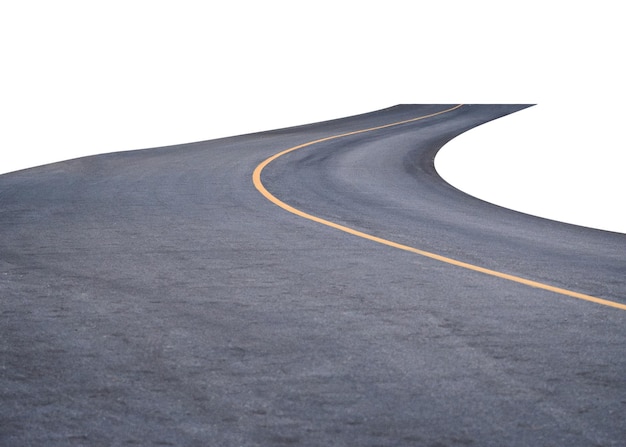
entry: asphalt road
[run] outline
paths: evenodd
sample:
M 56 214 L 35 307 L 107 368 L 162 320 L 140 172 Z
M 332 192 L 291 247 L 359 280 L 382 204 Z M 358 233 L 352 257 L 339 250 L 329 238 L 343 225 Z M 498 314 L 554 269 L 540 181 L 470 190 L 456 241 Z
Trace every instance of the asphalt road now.
M 626 305 L 626 235 L 567 225 L 510 211 L 467 196 L 444 182 L 433 169 L 436 151 L 454 135 L 527 106 L 519 105 L 400 106 L 336 121 L 192 144 L 82 158 L 0 176 L 0 446 L 141 445 L 214 446 L 617 446 L 626 444 L 626 311 L 618 306 Z M 486 274 L 364 238 L 362 233 L 459 262 L 581 294 L 578 298 Z M 284 154 L 265 165 L 259 177 L 268 194 L 306 216 L 290 213 L 262 195 L 252 182 L 255 169 L 273 154 L 327 137 L 446 111 L 450 111 L 407 123 L 321 141 Z

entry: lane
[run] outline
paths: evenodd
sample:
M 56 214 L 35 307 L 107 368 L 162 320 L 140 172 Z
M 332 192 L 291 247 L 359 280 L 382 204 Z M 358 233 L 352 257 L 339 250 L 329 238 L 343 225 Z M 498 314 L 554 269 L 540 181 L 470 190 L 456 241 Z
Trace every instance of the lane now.
M 385 125 L 350 132 L 323 138 L 295 146 L 280 152 L 270 157 L 257 166 L 253 174 L 253 182 L 258 191 L 271 202 L 291 213 L 314 222 L 378 243 L 402 250 L 407 251 L 459 267 L 545 290 L 559 294 L 619 309 L 626 310 L 626 304 L 619 303 L 547 284 L 475 265 L 423 250 L 363 232 L 305 212 L 291 206 L 278 198 L 267 190 L 261 179 L 263 170 L 273 161 L 294 151 L 304 149 L 314 145 L 341 138 L 345 138 L 364 133 L 375 132 L 386 129 L 431 118 L 443 114 L 457 110 L 463 105 L 458 105 L 441 111 L 417 117 L 413 119 L 396 122 Z
M 0 394 L 0 444 L 5 445 L 354 445 L 618 445 L 626 436 L 621 418 L 626 400 L 623 347 L 626 340 L 625 312 L 478 274 L 358 238 L 283 211 L 260 195 L 250 180 L 255 167 L 279 151 L 318 139 L 434 113 L 454 105 L 399 106 L 337 121 L 192 144 L 84 158 L 0 176 Z M 267 190 L 299 209 L 344 225 L 471 263 L 544 280 L 618 302 L 624 295 L 624 235 L 590 231 L 517 214 L 471 199 L 438 179 L 431 166 L 435 151 L 451 137 L 478 124 L 516 110 L 518 106 L 464 106 L 444 116 L 326 142 L 277 158 L 262 173 Z

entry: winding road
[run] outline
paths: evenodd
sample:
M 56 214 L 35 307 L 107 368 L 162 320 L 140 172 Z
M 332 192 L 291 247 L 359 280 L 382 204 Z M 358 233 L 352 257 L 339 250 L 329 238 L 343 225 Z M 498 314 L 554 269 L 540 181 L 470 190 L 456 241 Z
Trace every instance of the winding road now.
M 626 311 L 626 235 L 569 225 L 507 210 L 466 195 L 443 181 L 434 170 L 434 155 L 450 139 L 477 126 L 522 109 L 528 105 L 403 105 L 339 120 L 191 144 L 81 158 L 0 176 L 0 445 L 16 445 L 374 446 L 477 446 L 622 445 L 626 435 Z

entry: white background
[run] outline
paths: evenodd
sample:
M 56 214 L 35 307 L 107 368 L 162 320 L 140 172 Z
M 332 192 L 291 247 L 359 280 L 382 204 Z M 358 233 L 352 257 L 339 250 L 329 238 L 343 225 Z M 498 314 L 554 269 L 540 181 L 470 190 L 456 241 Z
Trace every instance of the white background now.
M 535 107 L 478 128 L 454 140 L 438 157 L 437 166 L 445 179 L 474 195 L 532 213 L 594 227 L 626 232 L 626 219 L 620 209 L 620 194 L 626 190 L 622 172 L 624 79 L 623 44 L 626 40 L 620 2 L 498 1 L 319 1 L 312 2 L 236 1 L 220 2 L 179 0 L 38 1 L 21 0 L 0 2 L 0 173 L 91 154 L 190 142 L 308 123 L 371 111 L 401 103 L 537 103 Z

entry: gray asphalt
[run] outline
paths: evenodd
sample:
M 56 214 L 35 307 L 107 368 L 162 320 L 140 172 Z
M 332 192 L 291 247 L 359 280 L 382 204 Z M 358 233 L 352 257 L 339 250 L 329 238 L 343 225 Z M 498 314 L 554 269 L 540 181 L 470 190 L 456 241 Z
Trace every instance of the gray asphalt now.
M 252 172 L 260 162 L 279 151 L 322 137 L 407 119 L 450 108 L 445 105 L 405 105 L 340 120 L 192 144 L 88 157 L 0 175 L 0 446 L 101 446 L 150 445 L 203 446 L 566 446 L 618 446 L 626 443 L 626 311 L 557 294 L 477 273 L 350 235 L 291 214 L 265 199 L 252 185 Z M 496 207 L 456 190 L 437 175 L 432 164 L 437 150 L 454 136 L 526 105 L 466 105 L 452 112 L 424 120 L 316 144 L 278 158 L 262 172 L 263 184 L 278 198 L 303 211 L 364 232 L 463 261 L 621 303 L 626 303 L 626 236 L 542 219 Z

